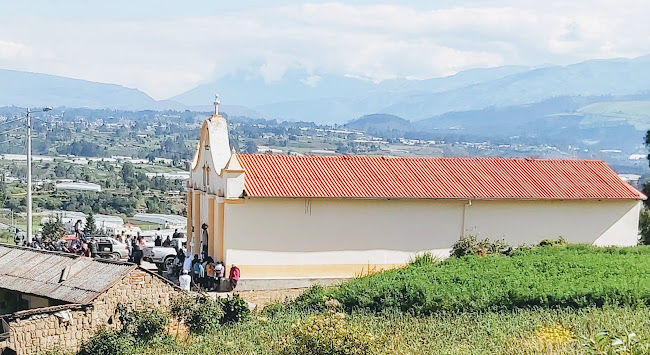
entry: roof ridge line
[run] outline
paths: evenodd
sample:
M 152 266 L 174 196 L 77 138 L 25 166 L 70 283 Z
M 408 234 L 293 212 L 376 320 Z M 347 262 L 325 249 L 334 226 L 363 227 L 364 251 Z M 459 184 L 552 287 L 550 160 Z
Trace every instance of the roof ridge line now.
M 405 160 L 481 160 L 504 161 L 510 161 L 553 162 L 562 162 L 567 161 L 572 162 L 576 161 L 590 163 L 604 163 L 604 160 L 584 159 L 566 159 L 538 158 L 524 157 L 520 158 L 498 157 L 446 157 L 424 156 L 410 156 L 404 157 L 381 155 L 334 155 L 330 156 L 306 155 L 298 156 L 298 155 L 243 153 L 235 153 L 239 156 L 262 157 L 273 159 L 281 158 L 298 159 L 370 159 Z

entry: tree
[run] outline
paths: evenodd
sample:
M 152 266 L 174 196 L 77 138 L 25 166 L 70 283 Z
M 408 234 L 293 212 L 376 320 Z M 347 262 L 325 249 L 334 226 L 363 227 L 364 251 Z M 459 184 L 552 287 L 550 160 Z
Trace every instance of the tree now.
M 84 234 L 89 235 L 93 235 L 96 233 L 96 229 L 94 216 L 92 212 L 90 212 L 87 217 L 86 220 L 85 225 L 83 230 Z
M 60 217 L 58 216 L 55 218 L 50 217 L 47 222 L 43 223 L 41 235 L 44 242 L 54 242 L 60 240 L 65 234 L 65 229 Z
M 129 179 L 134 177 L 135 173 L 135 169 L 132 163 L 127 161 L 128 162 L 124 162 L 124 163 L 121 170 L 121 175 L 122 179 L 126 182 Z
M 258 148 L 254 141 L 250 140 L 246 142 L 246 152 L 249 153 L 257 153 L 257 150 Z
M 639 218 L 639 224 L 640 244 L 650 245 L 650 214 L 649 205 L 650 203 L 647 199 L 643 201 L 644 205 L 641 211 Z M 650 130 L 646 132 L 645 141 L 646 148 L 650 149 Z M 647 196 L 650 192 L 650 183 L 645 183 L 642 189 Z M 650 154 L 648 157 L 650 166 Z
M 645 245 L 650 245 L 650 210 L 645 206 L 641 211 L 639 221 L 639 230 L 640 238 L 639 243 Z

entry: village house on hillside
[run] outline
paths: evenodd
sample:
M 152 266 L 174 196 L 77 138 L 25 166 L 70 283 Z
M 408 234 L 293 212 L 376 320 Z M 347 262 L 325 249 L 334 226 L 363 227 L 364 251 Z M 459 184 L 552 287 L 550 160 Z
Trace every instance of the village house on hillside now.
M 192 254 L 204 254 L 241 268 L 243 288 L 250 279 L 289 279 L 350 277 L 365 270 L 401 266 L 417 253 L 427 251 L 447 256 L 453 243 L 462 236 L 473 235 L 483 238 L 504 239 L 513 246 L 537 243 L 542 239 L 562 237 L 573 243 L 628 246 L 637 244 L 640 202 L 645 196 L 622 180 L 603 161 L 482 158 L 405 158 L 342 156 L 332 157 L 238 154 L 230 151 L 227 122 L 217 111 L 200 129 L 200 140 L 191 168 L 187 197 L 188 240 Z
M 119 303 L 133 307 L 169 307 L 171 295 L 180 290 L 166 280 L 134 264 L 87 258 L 75 255 L 34 249 L 12 245 L 0 244 L 0 344 L 0 354 L 32 354 L 57 347 L 75 350 L 101 326 L 117 325 L 116 308 Z

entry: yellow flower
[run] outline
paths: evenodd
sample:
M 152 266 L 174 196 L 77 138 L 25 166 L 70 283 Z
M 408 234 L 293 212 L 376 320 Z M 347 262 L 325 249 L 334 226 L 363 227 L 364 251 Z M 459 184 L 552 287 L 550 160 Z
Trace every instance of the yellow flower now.
M 560 325 L 554 326 L 546 326 L 538 327 L 535 331 L 533 335 L 532 339 L 543 343 L 561 346 L 569 345 L 574 339 L 574 334 L 571 330 L 564 327 Z

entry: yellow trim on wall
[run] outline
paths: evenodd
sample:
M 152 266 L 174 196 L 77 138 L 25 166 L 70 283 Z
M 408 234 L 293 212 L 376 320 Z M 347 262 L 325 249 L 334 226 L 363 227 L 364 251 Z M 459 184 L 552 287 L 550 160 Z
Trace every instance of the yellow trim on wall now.
M 277 278 L 308 277 L 354 277 L 396 268 L 404 266 L 406 264 L 333 264 L 329 265 L 236 265 L 240 268 L 242 278 Z
M 222 201 L 220 204 L 217 199 L 216 203 L 218 217 L 217 220 L 218 222 L 217 235 L 215 235 L 215 239 L 217 248 L 216 256 L 220 261 L 224 261 L 226 256 L 226 251 L 224 243 L 225 243 L 224 236 L 224 225 L 225 221 L 224 214 L 224 209 L 225 205 Z
M 208 241 L 207 239 L 208 247 L 208 255 L 214 256 L 217 249 L 215 243 L 215 236 L 217 232 L 216 220 L 215 216 L 216 210 L 215 206 L 217 198 L 213 195 L 208 195 Z
M 194 220 L 191 226 L 188 224 L 187 228 L 192 231 L 192 236 L 191 241 L 194 245 L 191 249 L 191 254 L 199 254 L 200 242 L 200 233 L 201 229 L 200 214 L 201 207 L 200 206 L 201 202 L 200 200 L 203 193 L 201 190 L 199 193 L 194 192 L 194 201 L 193 214 Z M 188 237 L 188 243 L 190 240 Z
M 192 232 L 191 230 L 193 214 L 193 191 L 192 189 L 188 189 L 186 201 L 187 210 L 186 231 L 186 237 L 189 243 L 190 239 L 191 241 Z

